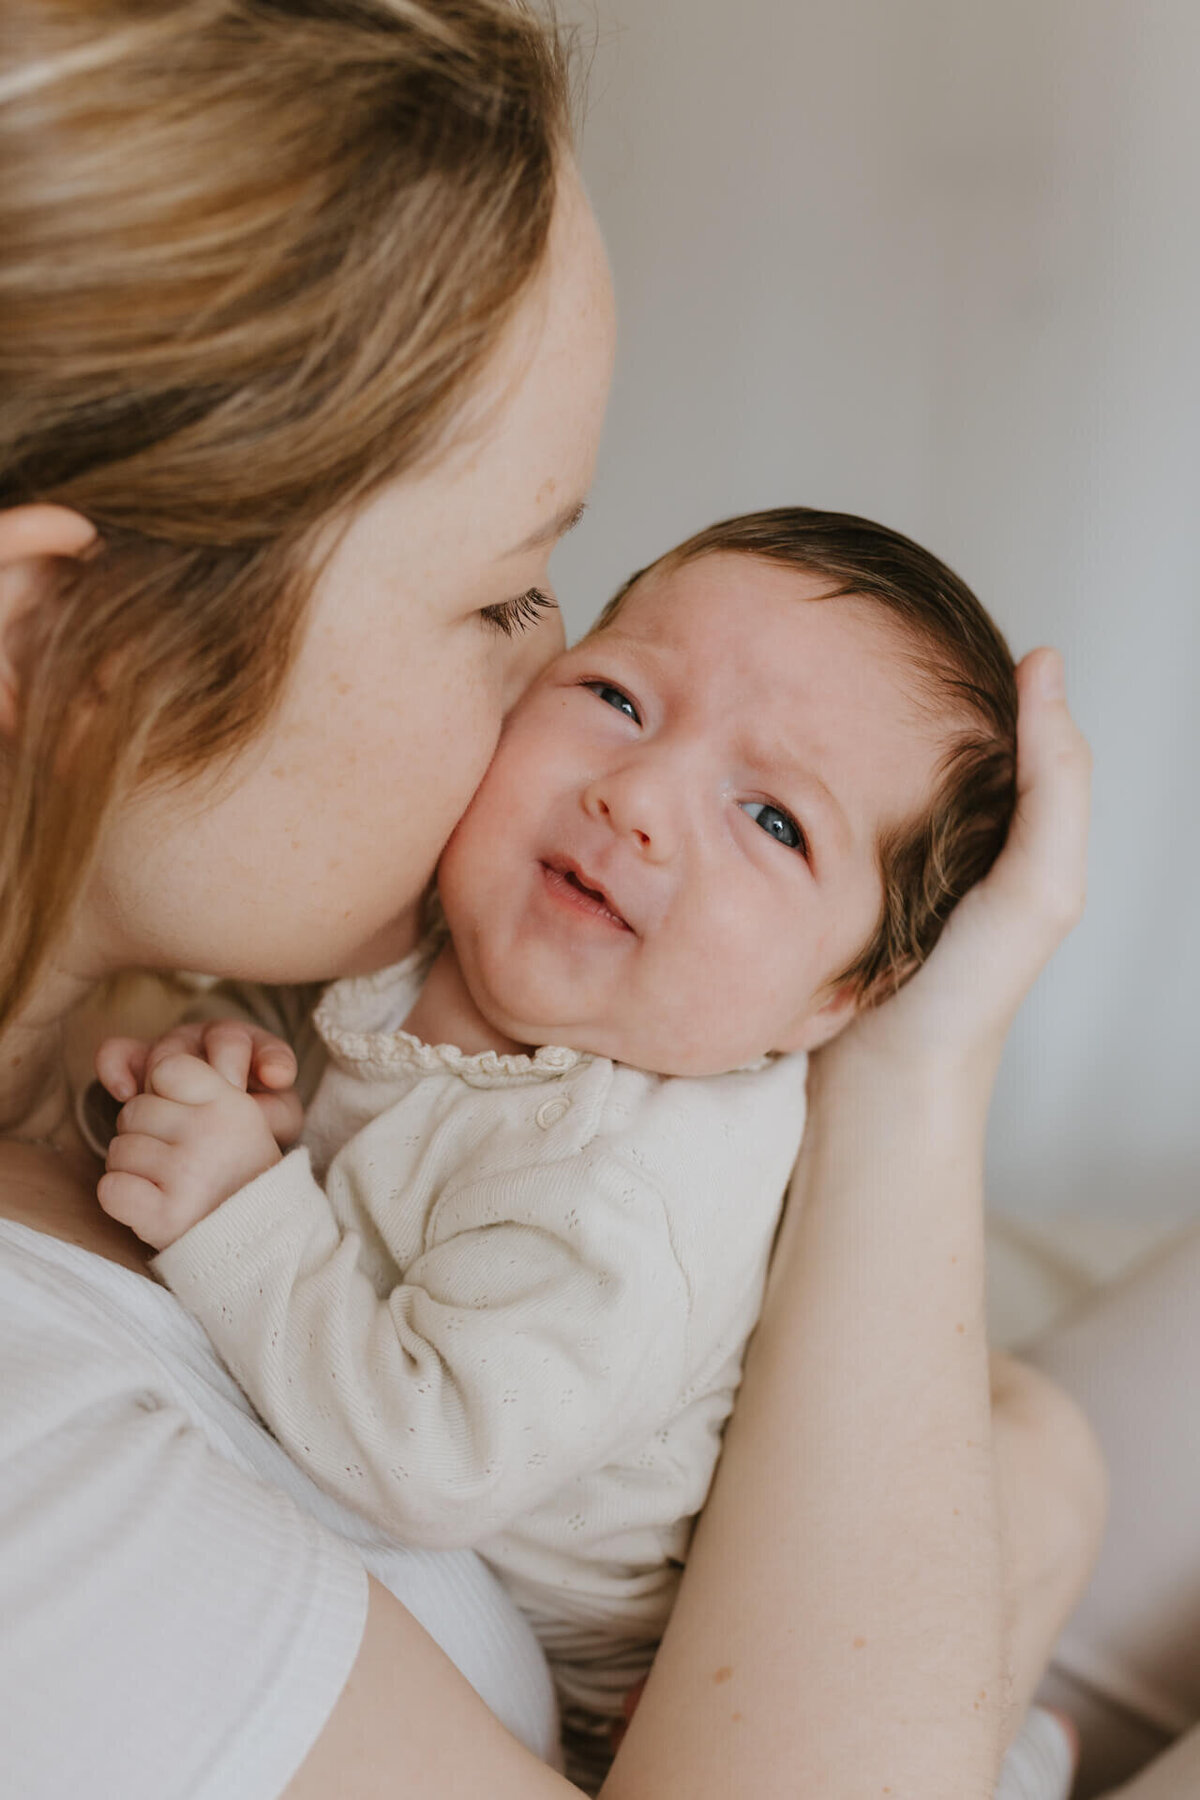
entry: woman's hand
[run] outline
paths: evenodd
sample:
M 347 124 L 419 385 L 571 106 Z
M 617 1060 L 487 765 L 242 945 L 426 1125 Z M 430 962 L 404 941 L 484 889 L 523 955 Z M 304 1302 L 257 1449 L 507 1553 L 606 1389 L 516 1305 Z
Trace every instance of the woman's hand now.
M 822 1062 L 882 1058 L 893 1066 L 900 1060 L 944 1067 L 970 1065 L 990 1084 L 1011 1021 L 1040 970 L 1083 913 L 1091 759 L 1087 743 L 1070 715 L 1064 692 L 1062 660 L 1057 651 L 1043 648 L 1027 654 L 1017 669 L 1019 700 L 1016 813 L 1004 848 L 989 874 L 956 907 L 928 963 L 892 1000 L 860 1015 L 820 1056 Z

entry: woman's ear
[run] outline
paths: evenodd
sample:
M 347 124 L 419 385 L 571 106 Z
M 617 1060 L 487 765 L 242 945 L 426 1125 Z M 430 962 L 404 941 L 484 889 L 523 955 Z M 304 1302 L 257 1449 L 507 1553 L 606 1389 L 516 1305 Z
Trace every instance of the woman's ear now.
M 19 627 L 45 594 L 48 565 L 52 559 L 81 556 L 96 542 L 96 529 L 86 518 L 67 508 L 51 504 L 31 504 L 0 511 L 0 735 L 10 736 L 15 732 L 18 717 L 19 679 L 15 651 Z
M 808 1013 L 776 1048 L 781 1051 L 814 1051 L 837 1035 L 853 1018 L 859 1009 L 862 994 L 855 984 L 844 984 L 819 1008 Z

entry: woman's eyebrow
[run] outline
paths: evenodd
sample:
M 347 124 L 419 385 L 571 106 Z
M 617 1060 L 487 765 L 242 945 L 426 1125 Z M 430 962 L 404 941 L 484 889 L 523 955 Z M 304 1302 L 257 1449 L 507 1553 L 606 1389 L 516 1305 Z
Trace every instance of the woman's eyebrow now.
M 580 499 L 568 504 L 562 508 L 525 540 L 507 553 L 509 557 L 525 554 L 556 541 L 576 526 L 582 518 L 587 506 L 586 500 Z

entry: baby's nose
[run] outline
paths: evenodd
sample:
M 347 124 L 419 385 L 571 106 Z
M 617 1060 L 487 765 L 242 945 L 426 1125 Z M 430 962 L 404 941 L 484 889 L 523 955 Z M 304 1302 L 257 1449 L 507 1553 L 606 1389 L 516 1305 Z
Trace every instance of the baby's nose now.
M 592 783 L 584 798 L 585 809 L 595 818 L 604 820 L 618 835 L 632 841 L 641 855 L 660 862 L 673 854 L 678 839 L 677 812 L 668 783 L 654 777 L 650 771 L 627 768 L 612 772 Z
M 596 800 L 596 809 L 598 816 L 604 817 L 613 825 L 614 829 L 627 831 L 643 848 L 649 848 L 653 842 L 650 833 L 635 825 L 623 826 L 620 820 L 614 813 L 613 809 L 603 795 L 597 795 Z

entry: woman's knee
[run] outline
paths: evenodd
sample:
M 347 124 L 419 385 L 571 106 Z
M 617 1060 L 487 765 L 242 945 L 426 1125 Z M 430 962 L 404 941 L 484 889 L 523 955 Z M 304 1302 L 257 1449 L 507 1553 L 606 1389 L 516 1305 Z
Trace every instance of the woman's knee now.
M 1003 1522 L 1019 1580 L 1056 1591 L 1065 1610 L 1072 1606 L 1083 1591 L 1099 1550 L 1107 1510 L 1107 1475 L 1098 1439 L 1080 1405 L 1046 1375 L 1008 1356 L 994 1355 L 991 1366 L 993 1417 Z

